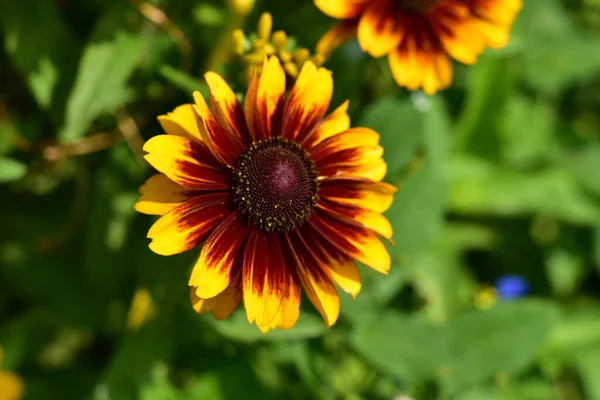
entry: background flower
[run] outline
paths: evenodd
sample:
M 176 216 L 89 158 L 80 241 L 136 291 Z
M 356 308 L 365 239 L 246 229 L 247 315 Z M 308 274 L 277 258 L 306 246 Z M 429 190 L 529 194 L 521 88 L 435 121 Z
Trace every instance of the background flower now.
M 428 95 L 449 87 L 452 81 L 451 57 L 465 64 L 473 64 L 486 47 L 501 48 L 508 44 L 511 26 L 522 6 L 522 0 L 315 0 L 315 4 L 328 15 L 345 21 L 334 28 L 323 37 L 317 48 L 326 55 L 356 32 L 361 49 L 376 57 L 387 55 L 392 73 L 397 83 L 411 90 L 422 88 Z

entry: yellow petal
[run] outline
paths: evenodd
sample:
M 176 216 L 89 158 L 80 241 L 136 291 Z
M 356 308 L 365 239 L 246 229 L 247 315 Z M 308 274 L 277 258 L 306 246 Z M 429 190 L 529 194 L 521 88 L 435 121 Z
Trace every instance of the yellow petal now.
M 272 136 L 278 135 L 281 128 L 282 109 L 283 105 L 282 101 L 286 86 L 286 78 L 285 73 L 277 57 L 273 56 L 264 62 L 256 91 L 256 121 L 258 124 L 254 130 L 259 133 L 257 137 L 263 139 Z
M 316 206 L 320 209 L 345 222 L 354 222 L 361 225 L 386 239 L 391 240 L 393 233 L 392 226 L 385 216 L 379 213 L 364 209 L 353 207 L 348 207 L 337 205 L 330 202 L 322 201 Z
M 381 159 L 369 163 L 354 165 L 343 165 L 331 164 L 325 167 L 319 168 L 319 174 L 324 177 L 335 176 L 347 176 L 368 179 L 375 182 L 380 182 L 385 177 L 387 170 L 387 164 Z
M 323 239 L 329 242 L 340 251 L 379 272 L 385 274 L 389 271 L 391 264 L 391 258 L 386 248 L 380 240 L 370 231 L 362 227 L 344 223 L 317 209 L 308 221 L 314 229 L 322 235 Z
M 162 127 L 165 133 L 181 136 L 193 140 L 202 141 L 198 127 L 196 113 L 192 104 L 185 104 L 175 108 L 172 112 L 159 116 L 158 120 Z
M 393 201 L 393 196 L 397 189 L 393 186 L 389 184 L 381 182 L 375 182 L 359 178 L 358 177 L 329 177 L 322 180 L 319 192 L 319 196 L 326 200 L 342 205 L 361 208 L 381 213 L 387 210 L 391 205 Z
M 201 298 L 196 295 L 196 287 L 190 287 L 190 299 L 194 310 L 198 313 L 207 313 L 212 311 L 214 318 L 218 320 L 223 320 L 229 317 L 238 306 L 242 298 L 241 275 L 241 267 L 235 277 L 230 279 L 230 284 L 219 294 L 214 297 L 206 299 Z
M 238 217 L 237 212 L 234 212 L 217 227 L 206 240 L 199 259 L 195 265 L 188 284 L 196 287 L 196 295 L 201 298 L 208 299 L 216 296 L 229 286 L 231 273 L 236 257 L 249 232 L 248 228 L 244 227 Z
M 241 144 L 238 138 L 230 133 L 218 122 L 209 109 L 201 93 L 196 91 L 192 94 L 195 101 L 194 109 L 198 115 L 198 125 L 201 137 L 213 156 L 224 165 L 231 168 L 235 165 L 235 162 L 241 151 Z
M 287 139 L 302 142 L 305 138 L 323 118 L 329 106 L 333 91 L 333 83 L 331 71 L 321 68 L 317 69 L 311 61 L 304 62 L 304 64 L 296 82 L 289 95 L 283 111 L 283 117 L 282 136 Z
M 337 284 L 343 291 L 350 294 L 354 297 L 360 292 L 362 285 L 359 271 L 353 259 L 337 249 L 326 240 L 309 224 L 298 233 L 299 239 L 303 242 L 305 250 L 303 251 L 309 252 L 314 260 L 333 282 Z
M 325 272 L 321 270 L 318 262 L 308 250 L 300 238 L 294 234 L 290 234 L 286 235 L 286 242 L 287 252 L 290 256 L 290 262 L 292 262 L 298 274 L 308 298 L 322 316 L 327 327 L 332 326 L 337 320 L 339 316 L 340 304 L 339 296 L 334 286 Z
M 346 19 L 353 18 L 361 14 L 365 9 L 371 0 L 315 0 L 315 5 L 324 13 L 334 18 L 341 19 Z
M 290 279 L 280 308 L 276 316 L 268 326 L 260 327 L 258 328 L 265 334 L 269 329 L 273 329 L 277 328 L 282 329 L 289 329 L 295 325 L 300 315 L 300 308 L 301 294 L 299 282 L 295 279 Z
M 302 142 L 304 147 L 310 149 L 312 148 L 326 139 L 345 131 L 349 129 L 351 123 L 350 118 L 347 112 L 348 110 L 349 102 L 347 99 L 345 102 L 320 122 L 313 132 L 305 138 L 307 139 Z
M 170 179 L 180 185 L 191 189 L 204 190 L 221 190 L 229 188 L 228 179 L 212 160 L 214 160 L 204 145 L 183 137 L 170 135 L 158 135 L 147 141 L 142 149 L 148 153 L 144 157 L 154 168 L 163 173 Z
M 380 57 L 390 52 L 400 44 L 404 34 L 404 29 L 402 26 L 401 15 L 394 9 L 394 5 L 390 2 L 385 2 L 380 4 L 372 3 L 361 16 L 357 32 L 357 38 L 362 49 L 374 57 Z
M 244 303 L 248 320 L 251 324 L 254 320 L 259 327 L 269 326 L 280 310 L 289 278 L 287 267 L 284 262 L 276 232 L 269 234 L 255 228 L 250 235 L 246 244 L 244 255 L 243 281 Z
M 229 197 L 229 193 L 214 193 L 195 197 L 182 204 L 160 218 L 151 227 L 147 235 L 152 241 L 149 245 L 150 249 L 159 255 L 172 255 L 186 251 L 196 246 L 206 239 L 216 226 L 230 214 L 227 204 Z
M 163 174 L 157 174 L 150 177 L 139 189 L 140 196 L 134 207 L 136 211 L 144 214 L 153 215 L 163 215 L 190 198 L 188 195 L 189 189 L 179 185 L 169 179 Z
M 205 78 L 211 93 L 210 99 L 212 108 L 215 116 L 220 125 L 232 136 L 233 140 L 240 148 L 242 144 L 248 146 L 251 142 L 242 106 L 234 92 L 223 78 L 214 72 L 206 72 Z

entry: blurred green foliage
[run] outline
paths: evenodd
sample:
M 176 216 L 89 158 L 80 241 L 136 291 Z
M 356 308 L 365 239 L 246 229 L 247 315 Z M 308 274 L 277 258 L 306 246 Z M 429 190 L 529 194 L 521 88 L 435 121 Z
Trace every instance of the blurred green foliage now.
M 192 50 L 141 14 L 139 2 L 62 0 L 29 2 L 6 0 L 0 3 L 0 184 L 2 195 L 0 242 L 0 342 L 6 350 L 4 368 L 18 372 L 26 381 L 26 399 L 152 400 L 289 398 L 294 399 L 428 399 L 501 400 L 600 399 L 600 7 L 598 0 L 526 0 L 507 49 L 486 52 L 474 67 L 456 66 L 453 88 L 431 98 L 396 87 L 384 59 L 370 59 L 352 42 L 339 49 L 327 66 L 334 71 L 334 105 L 350 98 L 354 125 L 366 125 L 380 132 L 389 167 L 388 180 L 400 187 L 388 216 L 394 227 L 393 267 L 387 278 L 362 268 L 364 287 L 356 301 L 342 294 L 342 319 L 329 331 L 305 298 L 297 327 L 264 335 L 246 321 L 242 308 L 223 323 L 194 313 L 189 304 L 186 278 L 198 251 L 167 258 L 150 253 L 145 236 L 153 218 L 133 213 L 138 187 L 151 172 L 140 159 L 140 143 L 161 131 L 155 117 L 191 100 L 191 90 L 205 90 L 201 77 L 227 32 L 243 22 L 220 1 L 152 1 L 188 39 Z M 274 14 L 274 29 L 284 29 L 299 46 L 311 48 L 334 22 L 318 12 L 310 1 L 261 0 L 243 24 L 252 32 L 262 11 Z M 482 286 L 509 272 L 528 278 L 532 292 L 524 299 L 500 302 L 490 309 L 476 309 Z M 154 316 L 139 329 L 127 329 L 127 314 L 137 289 L 148 288 L 154 303 Z M 245 90 L 234 62 L 215 66 L 240 93 Z

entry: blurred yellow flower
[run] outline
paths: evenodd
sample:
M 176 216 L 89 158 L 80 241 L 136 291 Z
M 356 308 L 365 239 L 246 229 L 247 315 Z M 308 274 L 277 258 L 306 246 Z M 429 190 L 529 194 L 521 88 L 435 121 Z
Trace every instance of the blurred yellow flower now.
M 492 308 L 497 302 L 498 298 L 496 290 L 493 286 L 487 285 L 481 285 L 476 291 L 475 295 L 474 302 L 476 308 L 484 310 Z
M 236 13 L 240 15 L 245 15 L 249 14 L 252 10 L 254 6 L 255 2 L 255 0 L 229 0 L 229 7 Z
M 0 370 L 0 400 L 17 400 L 22 398 L 24 391 L 24 384 L 22 379 L 17 375 L 11 372 Z M 2 366 L 4 358 L 4 349 L 0 344 L 0 367 Z
M 522 0 L 315 0 L 315 4 L 326 14 L 344 21 L 324 35 L 317 46 L 318 52 L 327 55 L 337 46 L 356 34 L 361 48 L 376 58 L 387 55 L 393 76 L 398 84 L 412 90 L 421 88 L 430 95 L 451 85 L 452 77 L 452 66 L 450 57 L 465 64 L 473 64 L 486 47 L 501 48 L 508 44 L 510 29 L 522 6 Z
M 276 56 L 282 65 L 287 76 L 292 79 L 297 77 L 300 70 L 305 62 L 310 60 L 317 67 L 322 65 L 326 58 L 319 54 L 311 55 L 309 50 L 305 48 L 289 49 L 288 37 L 284 31 L 280 31 L 272 32 L 273 19 L 270 13 L 263 13 L 258 23 L 256 37 L 252 40 L 248 39 L 244 34 L 242 30 L 237 30 L 233 32 L 234 47 L 235 51 L 242 59 L 246 80 L 249 81 L 255 68 L 260 72 L 265 57 L 272 56 Z
M 135 331 L 142 327 L 154 314 L 154 304 L 149 290 L 140 287 L 134 294 L 127 317 L 127 328 L 132 331 Z

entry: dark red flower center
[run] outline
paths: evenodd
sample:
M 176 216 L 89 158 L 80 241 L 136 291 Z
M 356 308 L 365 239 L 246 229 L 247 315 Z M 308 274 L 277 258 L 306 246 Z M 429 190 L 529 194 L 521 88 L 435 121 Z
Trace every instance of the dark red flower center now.
M 395 0 L 396 7 L 405 11 L 410 11 L 422 13 L 426 12 L 433 5 L 440 0 Z
M 239 156 L 234 169 L 232 187 L 234 203 L 240 214 L 248 220 L 249 224 L 259 227 L 265 231 L 289 231 L 302 224 L 310 214 L 317 203 L 318 185 L 318 174 L 314 162 L 308 152 L 300 147 L 297 143 L 287 141 L 279 137 L 274 137 L 254 143 Z

